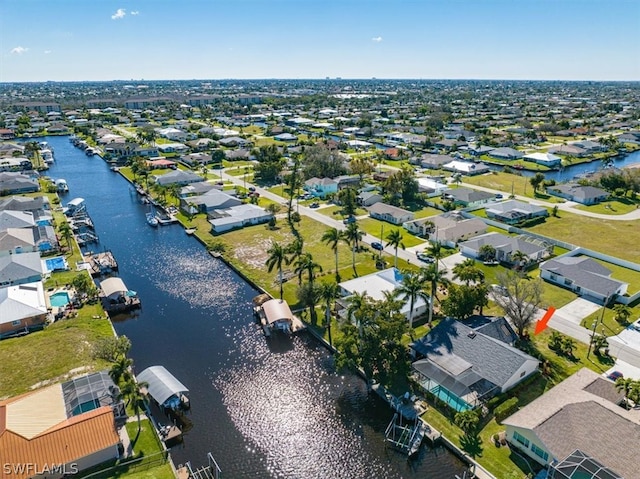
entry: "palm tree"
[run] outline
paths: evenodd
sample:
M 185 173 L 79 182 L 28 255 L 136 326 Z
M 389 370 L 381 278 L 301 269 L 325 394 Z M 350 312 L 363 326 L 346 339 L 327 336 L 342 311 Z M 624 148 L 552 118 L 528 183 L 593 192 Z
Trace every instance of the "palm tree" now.
M 484 260 L 485 261 L 491 261 L 495 260 L 496 256 L 496 250 L 494 246 L 490 244 L 484 244 L 484 245 L 480 247 L 479 252 L 480 258 Z
M 468 286 L 472 282 L 476 282 L 484 280 L 484 273 L 480 269 L 476 267 L 474 259 L 468 259 L 463 262 L 456 264 L 453 268 L 453 278 L 464 282 Z
M 428 294 L 424 291 L 423 277 L 419 273 L 410 271 L 404 271 L 400 285 L 395 290 L 397 294 L 409 299 L 410 310 L 409 313 L 409 325 L 410 333 L 413 334 L 413 321 L 414 305 L 417 299 L 421 298 L 428 302 L 429 298 Z
M 64 238 L 67 243 L 68 248 L 70 252 L 72 252 L 72 248 L 71 241 L 73 237 L 73 233 L 72 229 L 68 223 L 66 222 L 65 222 L 61 224 L 59 228 L 59 232 L 62 238 Z
M 123 379 L 126 384 L 131 378 L 131 373 L 130 369 L 133 363 L 131 359 L 121 354 L 114 363 L 109 371 L 109 375 L 116 385 L 120 383 L 120 379 Z
M 430 253 L 430 255 L 435 259 L 434 263 L 436 266 L 436 270 L 439 266 L 439 262 L 445 255 L 440 242 L 436 240 L 436 241 L 430 243 L 429 249 Z
M 283 299 L 283 272 L 282 268 L 283 264 L 288 265 L 290 261 L 287 255 L 287 250 L 278 243 L 274 241 L 271 246 L 267 251 L 268 257 L 266 261 L 266 265 L 269 273 L 274 269 L 274 267 L 278 269 L 279 277 L 280 295 L 280 299 Z
M 304 247 L 304 241 L 301 236 L 297 236 L 294 240 L 286 246 L 286 253 L 290 255 L 289 262 L 291 263 L 295 261 L 302 255 Z
M 355 253 L 358 247 L 359 241 L 361 241 L 364 235 L 364 234 L 359 228 L 358 224 L 355 222 L 349 224 L 344 234 L 344 240 L 351 246 L 352 252 L 352 264 L 354 272 L 357 276 L 355 265 Z
M 306 272 L 308 275 L 308 281 L 310 285 L 313 285 L 314 275 L 316 271 L 321 272 L 323 271 L 321 265 L 315 262 L 311 254 L 307 252 L 302 254 L 296 261 L 295 266 L 295 272 L 298 276 L 299 283 L 301 283 L 302 275 Z
M 513 261 L 515 269 L 519 269 L 525 266 L 527 263 L 529 259 L 528 255 L 527 255 L 523 252 L 519 250 L 516 250 L 515 252 L 511 254 L 511 260 Z
M 141 391 L 142 388 L 148 388 L 148 383 L 144 382 L 137 382 L 133 377 L 129 377 L 122 386 L 120 396 L 122 399 L 126 399 L 126 405 L 131 404 L 135 415 L 136 414 L 138 425 L 138 430 L 137 435 L 139 435 L 141 426 L 141 416 L 142 406 L 146 399 L 145 395 Z
M 346 314 L 349 321 L 355 321 L 360 336 L 362 336 L 362 328 L 363 324 L 362 317 L 362 313 L 366 305 L 370 302 L 370 298 L 365 290 L 361 293 L 356 292 L 347 298 L 348 306 Z
M 439 285 L 443 285 L 447 286 L 450 282 L 446 276 L 447 270 L 440 270 L 436 262 L 421 270 L 421 273 L 425 282 L 429 282 L 431 286 L 429 305 L 429 315 L 428 319 L 429 325 L 432 325 L 434 300 L 439 300 L 437 296 L 437 289 Z
M 629 405 L 628 398 L 631 391 L 634 385 L 634 380 L 630 378 L 625 378 L 621 377 L 615 380 L 615 384 L 617 391 L 624 392 L 625 398 L 625 407 L 629 410 Z
M 403 236 L 399 229 L 392 230 L 387 236 L 386 239 L 388 241 L 386 246 L 393 246 L 395 251 L 394 267 L 397 268 L 398 252 L 398 247 L 401 247 L 404 251 L 405 247 L 403 240 Z
M 335 257 L 335 268 L 336 282 L 340 282 L 339 270 L 338 253 L 338 247 L 340 242 L 343 238 L 343 233 L 336 228 L 330 228 L 324 232 L 321 241 L 330 245 L 331 249 L 334 253 Z
M 332 305 L 335 299 L 338 297 L 339 291 L 337 283 L 332 283 L 322 282 L 320 286 L 319 293 L 320 299 L 325 302 L 325 326 L 327 329 L 329 344 L 332 347 L 331 322 L 331 315 Z

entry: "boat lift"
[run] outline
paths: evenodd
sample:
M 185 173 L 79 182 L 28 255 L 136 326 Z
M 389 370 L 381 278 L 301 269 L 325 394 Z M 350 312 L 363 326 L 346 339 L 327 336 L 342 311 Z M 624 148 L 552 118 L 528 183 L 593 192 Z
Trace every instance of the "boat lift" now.
M 207 455 L 208 465 L 194 470 L 188 461 L 184 466 L 178 467 L 178 477 L 181 479 L 185 478 L 192 479 L 222 479 L 222 471 L 210 452 Z
M 416 418 L 413 425 L 403 425 L 402 414 L 395 413 L 391 421 L 385 431 L 385 441 L 389 443 L 394 447 L 404 453 L 409 457 L 414 456 L 418 452 L 423 439 L 428 427 L 420 418 Z

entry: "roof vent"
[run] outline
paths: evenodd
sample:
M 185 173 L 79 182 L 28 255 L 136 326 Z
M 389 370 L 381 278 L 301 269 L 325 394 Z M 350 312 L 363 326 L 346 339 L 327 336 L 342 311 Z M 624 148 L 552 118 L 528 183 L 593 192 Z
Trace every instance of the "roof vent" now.
M 468 337 L 472 339 L 475 338 L 476 334 L 476 332 L 475 331 L 471 331 L 468 333 Z

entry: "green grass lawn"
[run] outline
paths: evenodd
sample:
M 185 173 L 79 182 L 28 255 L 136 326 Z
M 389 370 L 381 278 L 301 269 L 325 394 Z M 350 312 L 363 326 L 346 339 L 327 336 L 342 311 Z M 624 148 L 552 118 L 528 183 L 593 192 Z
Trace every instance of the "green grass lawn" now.
M 601 214 L 612 215 L 622 215 L 628 213 L 637 209 L 640 204 L 640 201 L 627 198 L 614 197 L 609 200 L 593 205 L 578 205 L 573 208 Z
M 321 208 L 316 211 L 326 216 L 336 219 L 343 219 L 345 215 L 342 215 L 342 208 L 337 205 L 332 205 L 327 207 Z M 368 214 L 367 210 L 363 208 L 357 208 L 355 212 L 355 216 L 359 217 L 360 216 Z M 363 220 L 360 220 L 361 223 Z
M 548 217 L 544 223 L 538 224 L 527 229 L 533 232 L 617 257 L 625 259 L 636 263 L 640 262 L 640 250 L 637 246 L 640 242 L 640 229 L 637 221 L 611 221 L 587 217 L 560 210 L 558 217 Z M 615 241 L 605 241 L 606 238 L 615 238 Z
M 502 192 L 506 195 L 513 194 L 542 200 L 554 203 L 561 203 L 566 200 L 539 192 L 534 195 L 533 188 L 529 182 L 529 178 L 515 174 L 500 172 L 491 172 L 491 173 L 469 177 L 463 177 L 464 184 L 474 185 L 494 189 Z
M 86 367 L 91 371 L 98 371 L 108 367 L 107 361 L 94 358 L 92 346 L 100 339 L 114 335 L 108 319 L 92 319 L 93 316 L 105 317 L 101 305 L 86 305 L 78 311 L 78 317 L 55 322 L 44 329 L 22 337 L 0 340 L 0 397 L 9 397 L 28 391 L 30 387 L 39 382 L 59 378 L 75 368 Z
M 249 178 L 252 177 L 253 169 L 253 165 L 245 165 L 241 166 L 241 165 L 234 164 L 234 165 L 226 169 L 225 171 L 228 175 L 237 177 L 242 176 L 246 173 L 247 177 L 247 181 L 249 181 Z
M 403 236 L 403 241 L 405 248 L 421 245 L 426 243 L 426 240 L 420 238 L 410 233 L 400 226 L 392 225 L 392 224 L 369 217 L 369 218 L 359 220 L 358 223 L 361 229 L 374 236 L 380 238 L 382 228 L 383 230 L 383 240 L 386 244 L 387 240 L 386 239 L 387 235 L 393 230 L 399 229 Z
M 430 207 L 426 207 L 421 209 L 414 212 L 415 219 L 418 219 L 425 218 L 442 214 L 442 211 L 435 208 Z

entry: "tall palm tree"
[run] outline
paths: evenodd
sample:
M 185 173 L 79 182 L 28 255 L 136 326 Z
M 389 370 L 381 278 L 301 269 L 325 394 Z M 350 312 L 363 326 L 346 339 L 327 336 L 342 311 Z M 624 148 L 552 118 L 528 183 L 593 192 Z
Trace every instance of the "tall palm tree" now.
M 354 321 L 358 329 L 360 336 L 362 336 L 362 324 L 363 326 L 362 315 L 363 311 L 366 306 L 370 301 L 370 298 L 365 290 L 361 293 L 356 292 L 347 298 L 347 301 L 349 305 L 346 312 L 348 321 Z
M 386 239 L 388 241 L 386 246 L 393 246 L 395 251 L 394 267 L 397 268 L 398 252 L 398 247 L 401 247 L 404 251 L 405 247 L 403 240 L 403 235 L 399 229 L 392 230 L 387 236 Z
M 464 282 L 468 287 L 471 282 L 476 282 L 484 280 L 484 275 L 483 271 L 476 267 L 475 260 L 469 258 L 463 262 L 455 265 L 452 270 L 454 279 L 458 279 Z
M 301 255 L 296 261 L 295 266 L 295 272 L 298 276 L 299 282 L 301 284 L 302 276 L 305 272 L 308 274 L 308 281 L 310 285 L 313 285 L 314 276 L 315 272 L 322 272 L 322 269 L 321 265 L 314 261 L 311 253 L 306 252 Z
M 287 255 L 287 250 L 278 243 L 274 241 L 271 246 L 267 251 L 268 257 L 266 261 L 266 265 L 270 273 L 274 268 L 278 268 L 280 292 L 280 299 L 284 298 L 283 297 L 283 264 L 288 265 L 290 261 Z
M 428 319 L 429 325 L 432 325 L 434 301 L 439 300 L 437 296 L 437 290 L 439 285 L 447 286 L 450 282 L 446 276 L 447 270 L 440 270 L 436 262 L 420 270 L 424 281 L 430 283 L 429 315 Z
M 62 238 L 64 238 L 67 244 L 69 251 L 72 252 L 72 246 L 71 241 L 73 237 L 73 233 L 72 229 L 69 224 L 65 221 L 65 222 L 61 224 L 59 228 L 59 232 Z
M 148 383 L 144 382 L 137 382 L 133 377 L 129 377 L 122 386 L 120 396 L 122 399 L 126 399 L 126 405 L 131 404 L 133 410 L 136 415 L 138 424 L 138 430 L 137 435 L 139 435 L 141 427 L 141 411 L 143 410 L 143 406 L 146 399 L 145 395 L 141 391 L 142 388 L 148 388 Z
M 120 379 L 123 379 L 125 383 L 129 381 L 132 377 L 130 369 L 133 363 L 131 359 L 121 354 L 116 360 L 109 371 L 109 375 L 116 385 L 120 383 Z
M 338 247 L 340 242 L 343 238 L 343 233 L 336 228 L 330 228 L 324 232 L 321 241 L 328 244 L 331 248 L 334 253 L 335 257 L 335 268 L 336 282 L 340 282 L 339 270 L 338 255 Z
M 395 290 L 397 295 L 409 300 L 410 311 L 409 312 L 409 328 L 412 335 L 413 331 L 413 321 L 414 307 L 416 300 L 421 298 L 428 302 L 430 298 L 424 289 L 423 277 L 419 273 L 410 271 L 405 271 L 400 284 Z
M 337 283 L 331 282 L 332 283 L 325 282 L 321 282 L 319 292 L 320 299 L 325 302 L 325 323 L 324 325 L 327 329 L 329 344 L 332 347 L 331 322 L 331 315 L 332 305 L 335 300 L 339 295 L 339 291 Z
M 429 246 L 430 255 L 434 258 L 434 262 L 436 267 L 438 269 L 440 260 L 445 256 L 441 243 L 439 241 L 435 241 L 430 243 L 430 248 Z
M 286 252 L 290 255 L 289 259 L 291 263 L 297 260 L 303 253 L 304 245 L 304 239 L 300 236 L 296 236 L 294 240 L 286 246 Z
M 364 233 L 359 228 L 357 222 L 349 224 L 344 234 L 344 238 L 351 247 L 352 251 L 352 266 L 355 274 L 357 274 L 355 266 L 355 255 L 359 242 L 363 239 Z
M 625 378 L 621 377 L 615 380 L 615 385 L 617 390 L 623 392 L 625 396 L 625 407 L 629 410 L 629 405 L 628 398 L 634 384 L 634 380 L 630 378 Z

